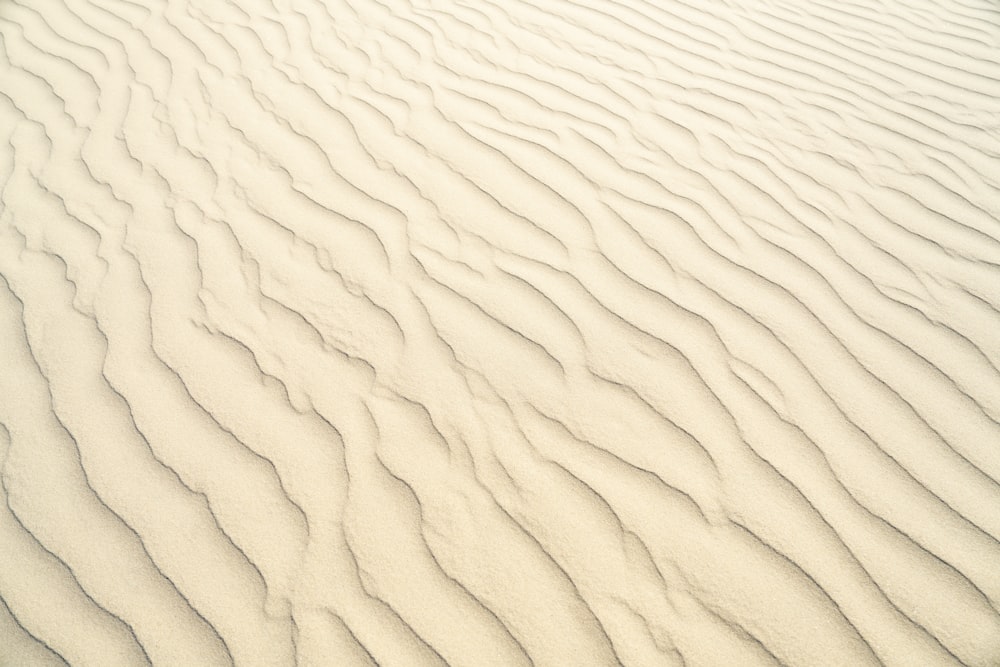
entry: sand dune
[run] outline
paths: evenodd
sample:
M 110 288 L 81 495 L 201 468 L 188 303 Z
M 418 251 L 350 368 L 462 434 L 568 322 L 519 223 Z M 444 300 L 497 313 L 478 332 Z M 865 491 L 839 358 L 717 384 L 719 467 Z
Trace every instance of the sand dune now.
M 1000 665 L 1000 9 L 990 0 L 804 0 L 4 0 L 0 6 L 0 187 L 0 665 L 74 665 Z

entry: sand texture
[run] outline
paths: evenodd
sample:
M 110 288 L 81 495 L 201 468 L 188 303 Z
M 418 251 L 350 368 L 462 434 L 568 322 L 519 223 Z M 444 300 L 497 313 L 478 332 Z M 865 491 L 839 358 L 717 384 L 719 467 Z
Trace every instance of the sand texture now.
M 0 666 L 553 666 L 1000 666 L 1000 4 L 989 0 L 0 0 Z

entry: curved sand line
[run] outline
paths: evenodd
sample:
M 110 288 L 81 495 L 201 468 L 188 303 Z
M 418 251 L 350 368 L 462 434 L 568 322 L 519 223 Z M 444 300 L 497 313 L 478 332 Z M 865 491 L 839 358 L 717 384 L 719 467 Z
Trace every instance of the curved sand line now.
M 8 148 L 0 157 L 0 665 L 1000 665 L 1000 12 L 987 0 L 906 1 L 392 0 L 8 0 L 0 5 L 0 131 Z

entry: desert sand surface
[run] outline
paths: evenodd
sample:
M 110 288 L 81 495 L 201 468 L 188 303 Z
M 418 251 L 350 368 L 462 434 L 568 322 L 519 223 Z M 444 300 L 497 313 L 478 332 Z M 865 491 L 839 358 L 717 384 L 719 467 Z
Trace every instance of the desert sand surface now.
M 0 0 L 0 666 L 511 666 L 1000 666 L 1000 4 L 985 0 Z

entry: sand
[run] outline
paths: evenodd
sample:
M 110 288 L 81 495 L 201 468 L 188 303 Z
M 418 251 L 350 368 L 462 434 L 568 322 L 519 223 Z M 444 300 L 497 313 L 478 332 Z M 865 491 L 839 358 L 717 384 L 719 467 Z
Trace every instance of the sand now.
M 389 665 L 1000 666 L 1000 9 L 992 0 L 5 0 L 0 3 L 0 603 L 0 665 Z

